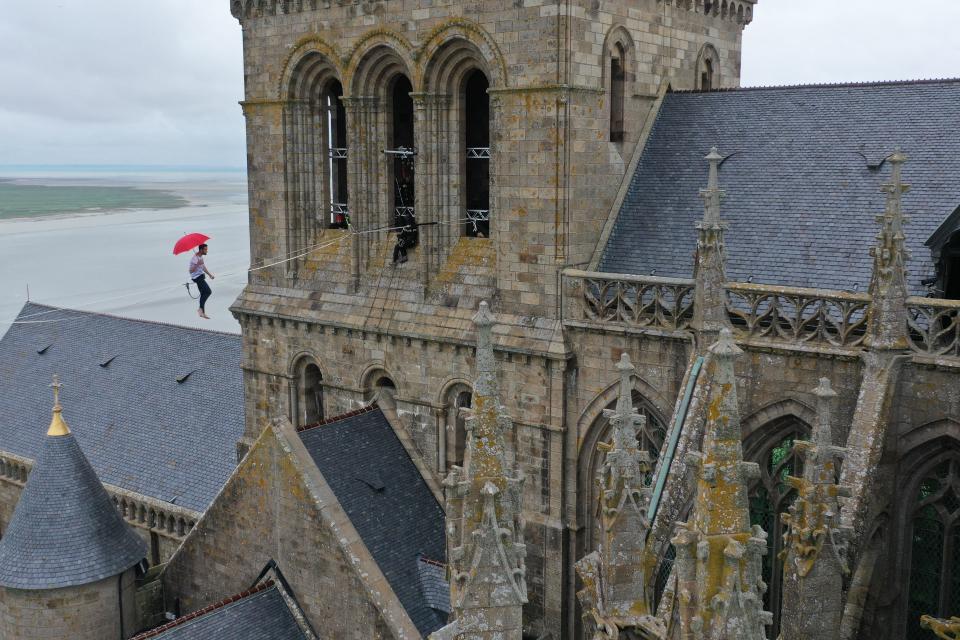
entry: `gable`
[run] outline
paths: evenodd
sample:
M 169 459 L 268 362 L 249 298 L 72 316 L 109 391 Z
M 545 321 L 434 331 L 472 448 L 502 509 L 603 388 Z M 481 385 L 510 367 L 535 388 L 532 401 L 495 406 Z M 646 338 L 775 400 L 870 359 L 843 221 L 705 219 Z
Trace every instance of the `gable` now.
M 420 637 L 366 549 L 292 428 L 287 425 L 266 429 L 163 571 L 163 583 L 168 603 L 179 597 L 182 610 L 195 610 L 240 591 L 257 579 L 260 569 L 271 560 L 282 566 L 307 618 L 321 637 L 374 637 L 378 625 L 385 623 L 396 640 Z

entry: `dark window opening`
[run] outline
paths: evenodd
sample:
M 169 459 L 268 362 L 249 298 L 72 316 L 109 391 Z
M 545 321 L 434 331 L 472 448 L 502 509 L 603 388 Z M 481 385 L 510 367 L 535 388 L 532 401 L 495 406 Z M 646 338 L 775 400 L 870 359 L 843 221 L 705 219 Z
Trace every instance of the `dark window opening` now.
M 477 69 L 469 75 L 464 86 L 464 112 L 466 156 L 465 167 L 466 235 L 470 237 L 489 237 L 490 205 L 489 185 L 490 181 L 490 113 L 488 89 L 489 85 L 487 77 Z
M 324 419 L 322 375 L 318 367 L 314 364 L 309 364 L 303 370 L 300 387 L 301 391 L 300 400 L 301 406 L 300 417 L 301 425 L 309 425 L 318 423 Z
M 943 295 L 945 299 L 960 300 L 960 233 L 956 233 L 950 241 L 945 245 L 941 251 L 941 258 L 940 262 L 941 266 L 943 281 Z
M 949 459 L 936 466 L 920 483 L 912 516 L 911 553 L 907 619 L 907 640 L 929 638 L 929 633 L 920 629 L 920 616 L 948 617 L 960 610 L 960 459 Z
M 150 533 L 150 543 L 151 565 L 156 566 L 161 563 L 160 544 L 159 536 L 156 532 L 152 531 Z
M 786 483 L 787 476 L 799 477 L 802 473 L 802 460 L 793 452 L 794 441 L 807 439 L 807 431 L 801 424 L 797 424 L 762 450 L 757 461 L 761 468 L 761 478 L 752 486 L 749 494 L 751 525 L 760 525 L 767 533 L 768 553 L 762 558 L 762 577 L 768 587 L 764 597 L 764 609 L 773 613 L 772 637 L 776 637 L 780 629 L 782 594 L 782 565 L 777 559 L 783 548 L 783 538 L 786 528 L 782 518 L 796 498 L 796 490 Z
M 367 389 L 365 395 L 368 403 L 377 402 L 385 406 L 392 407 L 394 405 L 397 389 L 395 384 L 390 377 L 381 373 L 373 377 L 369 387 Z
M 460 410 L 472 407 L 472 393 L 469 391 L 462 391 L 457 396 L 453 407 L 454 415 L 454 440 L 451 450 L 452 458 L 450 464 L 462 467 L 464 463 L 466 444 L 466 421 Z
M 400 76 L 394 83 L 392 94 L 392 147 L 389 151 L 389 156 L 392 160 L 393 198 L 394 217 L 392 226 L 397 227 L 398 233 L 403 226 L 412 226 L 416 230 L 415 203 L 415 183 L 414 170 L 415 166 L 414 143 L 414 109 L 411 95 L 412 85 L 406 77 Z M 417 239 L 415 235 L 406 242 L 408 247 L 416 245 Z
M 705 91 L 710 91 L 713 87 L 713 61 L 707 58 L 704 62 L 704 67 L 701 76 L 701 89 Z
M 347 176 L 348 175 L 347 154 L 346 112 L 342 98 L 343 94 L 342 85 L 337 81 L 332 81 L 328 87 L 325 98 L 327 136 L 329 143 L 327 163 L 330 199 L 330 217 L 329 222 L 331 228 L 348 228 L 349 224 Z
M 624 116 L 625 82 L 624 50 L 618 43 L 611 58 L 611 65 L 610 76 L 611 80 L 610 95 L 610 142 L 622 142 L 624 138 Z

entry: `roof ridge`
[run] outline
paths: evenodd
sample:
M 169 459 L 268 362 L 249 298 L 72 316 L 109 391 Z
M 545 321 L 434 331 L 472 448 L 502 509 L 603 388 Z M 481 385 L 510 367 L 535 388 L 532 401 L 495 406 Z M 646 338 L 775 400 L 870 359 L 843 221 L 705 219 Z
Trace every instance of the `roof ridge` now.
M 252 588 L 226 598 L 186 615 L 176 619 L 164 625 L 147 631 L 133 637 L 131 640 L 144 640 L 158 636 L 170 629 L 178 626 L 243 599 L 264 591 L 276 585 L 275 580 L 271 579 L 263 583 Z
M 375 402 L 367 406 L 314 423 L 307 425 L 297 427 L 296 431 L 299 433 L 319 427 L 324 426 L 363 414 L 367 413 L 379 408 L 379 404 Z
M 865 81 L 787 84 L 779 85 L 761 85 L 740 87 L 718 88 L 709 90 L 687 89 L 670 89 L 670 93 L 681 94 L 731 93 L 770 90 L 818 88 L 859 88 L 890 86 L 903 86 L 960 83 L 960 77 L 948 77 L 944 78 L 932 78 L 897 80 Z
M 20 319 L 20 314 L 27 305 L 30 305 L 54 311 L 59 311 L 120 320 L 150 325 L 160 326 L 197 332 L 208 334 L 213 334 L 227 336 L 236 338 L 241 337 L 241 333 L 234 333 L 223 331 L 193 327 L 173 323 L 122 316 L 104 312 L 100 312 L 62 307 L 31 301 L 27 301 L 24 305 L 14 322 Z M 19 324 L 28 324 L 30 321 L 24 321 Z

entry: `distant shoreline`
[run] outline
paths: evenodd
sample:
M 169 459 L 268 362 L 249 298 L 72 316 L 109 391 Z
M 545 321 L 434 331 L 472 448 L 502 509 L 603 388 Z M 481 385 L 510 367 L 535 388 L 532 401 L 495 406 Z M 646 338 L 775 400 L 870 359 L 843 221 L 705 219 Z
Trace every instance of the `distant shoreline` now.
M 189 200 L 169 190 L 123 186 L 25 184 L 5 177 L 0 179 L 0 220 L 32 219 L 63 215 L 98 214 L 135 210 L 167 210 L 183 208 L 192 205 Z

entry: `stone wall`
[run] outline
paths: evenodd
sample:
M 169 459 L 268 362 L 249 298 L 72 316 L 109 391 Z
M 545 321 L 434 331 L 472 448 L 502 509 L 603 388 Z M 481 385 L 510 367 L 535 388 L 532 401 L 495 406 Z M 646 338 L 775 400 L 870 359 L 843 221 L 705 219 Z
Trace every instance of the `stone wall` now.
M 167 609 L 187 613 L 249 588 L 268 561 L 272 559 L 278 563 L 311 624 L 320 636 L 357 640 L 388 637 L 377 633 L 380 615 L 357 575 L 357 559 L 345 555 L 337 534 L 325 525 L 326 520 L 289 449 L 268 429 L 237 469 L 216 501 L 169 563 L 162 576 Z
M 130 638 L 138 631 L 135 627 L 135 589 L 134 570 L 130 569 L 120 576 L 116 576 L 87 585 L 42 591 L 27 591 L 0 588 L 0 636 L 7 640 L 101 640 L 105 638 Z

